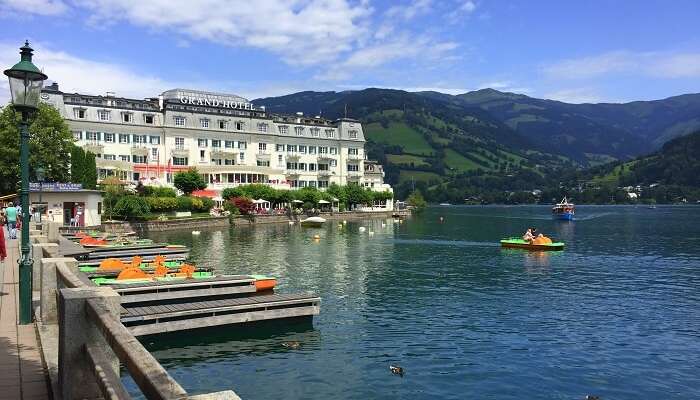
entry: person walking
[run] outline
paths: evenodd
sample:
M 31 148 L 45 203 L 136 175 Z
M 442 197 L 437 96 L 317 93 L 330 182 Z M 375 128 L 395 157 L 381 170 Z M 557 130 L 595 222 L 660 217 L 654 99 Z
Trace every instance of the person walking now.
M 0 262 L 4 261 L 7 256 L 6 246 L 5 241 L 4 228 L 5 220 L 4 215 L 0 215 Z
M 7 219 L 9 238 L 11 240 L 16 238 L 17 216 L 18 216 L 17 209 L 14 205 L 10 205 L 12 206 L 7 207 L 5 213 Z

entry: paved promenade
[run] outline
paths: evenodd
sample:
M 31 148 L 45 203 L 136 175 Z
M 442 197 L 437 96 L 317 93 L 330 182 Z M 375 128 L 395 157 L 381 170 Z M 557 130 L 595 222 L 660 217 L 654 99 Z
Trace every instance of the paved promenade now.
M 0 262 L 0 398 L 6 400 L 22 400 L 49 399 L 49 395 L 47 375 L 42 363 L 36 332 L 35 325 L 18 325 L 18 296 L 19 290 L 18 283 L 19 277 L 17 260 L 19 256 L 18 240 L 6 240 L 8 255 L 4 262 Z M 7 230 L 4 237 L 8 238 Z

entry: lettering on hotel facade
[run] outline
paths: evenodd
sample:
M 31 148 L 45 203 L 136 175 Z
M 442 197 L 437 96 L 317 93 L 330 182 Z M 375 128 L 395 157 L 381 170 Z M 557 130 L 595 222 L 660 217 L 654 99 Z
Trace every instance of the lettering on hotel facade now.
M 195 166 L 209 184 L 208 189 L 217 191 L 243 184 L 262 183 L 278 188 L 298 188 L 310 186 L 323 189 L 332 183 L 344 185 L 353 182 L 378 191 L 392 190 L 383 180 L 384 175 L 381 165 L 365 158 L 363 129 L 359 121 L 347 118 L 332 121 L 320 117 L 272 114 L 240 96 L 187 89 L 171 89 L 156 97 L 141 100 L 118 97 L 111 93 L 101 96 L 60 92 L 57 83 L 43 89 L 42 100 L 56 107 L 69 125 L 77 144 L 97 155 L 98 180 L 114 175 L 123 181 L 171 185 L 175 173 Z

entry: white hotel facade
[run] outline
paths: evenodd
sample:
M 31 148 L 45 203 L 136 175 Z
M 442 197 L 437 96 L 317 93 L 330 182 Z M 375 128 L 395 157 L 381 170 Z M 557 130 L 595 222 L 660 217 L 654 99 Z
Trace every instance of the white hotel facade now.
M 278 188 L 292 189 L 311 186 L 323 189 L 333 182 L 342 185 L 354 182 L 377 191 L 391 190 L 390 186 L 384 183 L 382 166 L 365 158 L 363 127 L 359 121 L 347 118 L 331 121 L 323 118 L 298 115 L 274 115 L 238 96 L 184 89 L 169 90 L 157 97 L 142 100 L 117 97 L 111 93 L 101 96 L 61 92 L 56 83 L 43 89 L 42 100 L 52 105 L 60 112 L 72 131 L 77 144 L 97 155 L 98 181 L 113 175 L 126 182 L 141 182 L 148 184 L 171 185 L 176 172 L 196 167 L 209 184 L 207 190 L 218 193 L 225 188 L 250 183 L 263 183 Z

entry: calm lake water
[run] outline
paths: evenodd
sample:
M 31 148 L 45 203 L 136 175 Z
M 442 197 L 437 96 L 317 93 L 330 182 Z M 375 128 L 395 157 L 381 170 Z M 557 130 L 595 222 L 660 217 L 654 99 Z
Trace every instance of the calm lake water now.
M 343 228 L 330 221 L 324 228 L 312 229 L 283 225 L 204 231 L 198 237 L 186 232 L 155 233 L 151 238 L 191 246 L 193 261 L 226 274 L 270 274 L 279 278 L 278 293 L 312 292 L 322 297 L 321 312 L 312 325 L 270 326 L 244 330 L 232 327 L 165 338 L 146 338 L 144 345 L 191 394 L 232 389 L 245 400 L 282 398 L 289 399 L 581 399 L 592 393 L 604 399 L 700 399 L 700 207 L 577 207 L 577 222 L 551 221 L 547 207 L 431 207 L 423 214 L 400 223 L 384 219 L 350 222 Z M 547 254 L 501 249 L 497 243 L 502 236 L 520 235 L 528 225 L 568 244 L 564 252 Z M 388 365 L 397 363 L 406 370 L 403 378 L 389 373 Z M 292 340 L 300 341 L 301 349 L 288 351 L 281 343 Z M 368 227 L 375 235 L 357 232 L 360 226 Z M 311 240 L 314 233 L 323 237 L 318 243 Z

